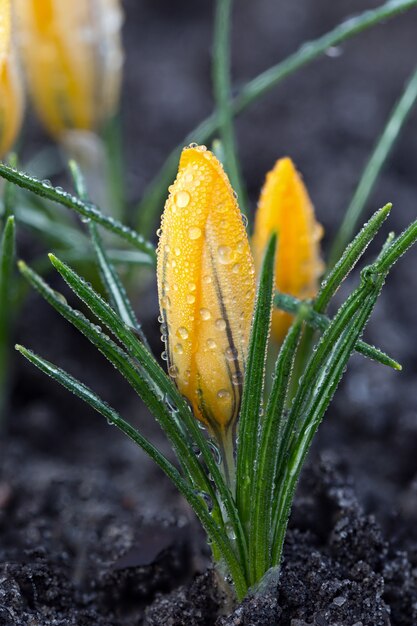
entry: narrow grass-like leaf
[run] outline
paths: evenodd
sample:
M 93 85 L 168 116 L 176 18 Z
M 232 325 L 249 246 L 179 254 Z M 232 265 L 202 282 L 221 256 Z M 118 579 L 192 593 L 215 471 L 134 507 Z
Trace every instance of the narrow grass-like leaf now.
M 109 300 L 113 307 L 125 324 L 132 326 L 137 333 L 140 339 L 151 353 L 151 350 L 146 337 L 137 319 L 125 289 L 114 267 L 108 257 L 98 230 L 97 225 L 93 222 L 88 223 L 90 236 L 102 280 L 104 286 Z M 77 193 L 83 201 L 88 201 L 88 197 L 84 179 L 76 161 L 70 161 L 69 165 Z
M 313 41 L 303 43 L 297 51 L 282 61 L 263 72 L 247 83 L 233 101 L 233 114 L 239 114 L 280 83 L 284 79 L 316 59 L 330 48 L 338 46 L 343 42 L 377 24 L 417 6 L 417 0 L 389 0 L 382 5 L 347 19 L 326 34 Z M 172 151 L 158 173 L 148 186 L 143 197 L 136 210 L 138 224 L 144 227 L 139 230 L 148 234 L 152 228 L 157 216 L 161 213 L 167 189 L 175 176 L 179 154 L 184 145 L 194 142 L 201 144 L 208 141 L 218 129 L 220 120 L 218 114 L 214 113 L 204 120 L 186 136 L 179 146 Z
M 152 355 L 140 341 L 130 327 L 126 326 L 107 302 L 102 299 L 93 289 L 70 268 L 54 256 L 50 255 L 51 262 L 67 283 L 80 299 L 84 301 L 94 314 L 117 338 L 126 348 L 129 354 L 138 361 L 142 369 L 154 384 L 161 396 L 167 402 L 177 408 L 179 419 L 201 452 L 202 458 L 217 488 L 225 510 L 229 524 L 236 536 L 236 541 L 239 552 L 242 556 L 242 562 L 246 562 L 245 557 L 247 548 L 243 531 L 234 501 L 211 451 L 210 446 L 191 411 L 187 402 L 179 392 L 175 385 L 158 364 Z
M 143 449 L 168 477 L 191 506 L 198 517 L 207 534 L 213 542 L 224 559 L 231 574 L 238 598 L 242 599 L 246 593 L 247 587 L 241 565 L 238 561 L 224 532 L 220 529 L 195 491 L 182 477 L 177 470 L 164 456 L 158 449 L 149 442 L 134 428 L 119 415 L 115 410 L 102 400 L 89 388 L 63 370 L 35 354 L 22 346 L 17 345 L 16 349 L 34 365 L 57 382 L 81 399 L 106 418 L 108 422 L 116 426 L 136 444 Z
M 382 273 L 387 273 L 398 260 L 417 240 L 417 220 L 409 225 L 391 244 L 384 249 L 374 264 L 377 272 Z
M 3 420 L 3 415 L 7 400 L 9 375 L 10 369 L 9 353 L 10 347 L 10 323 L 12 312 L 12 277 L 15 255 L 15 220 L 12 215 L 7 218 L 0 242 L 0 426 Z
M 214 93 L 218 114 L 220 135 L 224 154 L 224 163 L 225 169 L 228 174 L 233 188 L 238 195 L 240 208 L 243 213 L 247 214 L 247 205 L 237 152 L 235 136 L 231 96 L 232 88 L 230 75 L 231 55 L 231 45 L 230 41 L 233 0 L 216 0 L 213 46 L 213 81 Z
M 298 299 L 286 294 L 276 293 L 274 300 L 275 306 L 291 314 L 297 314 L 300 308 L 307 306 L 305 323 L 313 329 L 324 331 L 329 325 L 332 319 L 322 314 L 318 313 L 314 310 L 313 305 L 306 305 L 306 302 Z M 402 366 L 398 362 L 382 351 L 359 339 L 355 347 L 357 352 L 379 363 L 401 372 Z
M 391 211 L 392 204 L 388 203 L 374 214 L 366 224 L 361 229 L 349 245 L 344 249 L 343 253 L 337 262 L 328 274 L 322 284 L 314 303 L 314 310 L 319 313 L 325 312 L 328 304 L 340 285 L 362 256 Z
M 291 327 L 285 339 L 276 362 L 273 378 L 273 383 L 261 429 L 255 465 L 253 495 L 251 506 L 249 545 L 251 584 L 261 579 L 263 575 L 268 569 L 271 558 L 271 526 L 277 463 L 285 416 L 285 406 L 288 389 L 288 385 L 301 332 L 303 317 L 303 312 L 300 308 L 300 314 Z
M 313 437 L 342 377 L 353 349 L 369 318 L 382 287 L 383 280 L 364 281 L 340 309 L 334 320 L 325 333 L 317 348 L 317 352 L 311 357 L 307 367 L 305 379 L 301 384 L 288 418 L 287 427 L 280 456 L 285 455 L 285 462 L 281 463 L 278 494 L 275 515 L 275 527 L 271 566 L 276 566 L 281 562 L 282 548 L 290 510 L 297 482 Z M 301 427 L 297 428 L 291 443 L 291 435 L 297 422 L 302 422 Z M 316 353 L 326 354 L 324 359 L 320 356 L 318 360 L 320 364 L 315 363 Z M 307 379 L 311 386 L 307 387 Z
M 135 231 L 129 228 L 111 217 L 104 215 L 95 205 L 83 201 L 79 198 L 49 184 L 14 169 L 4 164 L 0 163 L 0 176 L 16 185 L 34 193 L 41 197 L 48 199 L 73 210 L 87 220 L 91 220 L 99 224 L 108 230 L 116 234 L 130 243 L 139 250 L 149 255 L 150 259 L 155 262 L 155 252 L 151 243 L 147 241 Z
M 360 181 L 349 206 L 344 215 L 342 223 L 333 243 L 330 255 L 329 264 L 331 268 L 338 260 L 351 237 L 358 222 L 361 218 L 368 199 L 384 165 L 392 150 L 405 122 L 417 100 L 417 67 L 416 67 L 400 98 L 396 104 L 365 168 L 362 174 Z
M 253 490 L 253 472 L 256 455 L 257 441 L 260 417 L 263 401 L 264 376 L 273 300 L 274 286 L 274 270 L 275 254 L 277 239 L 274 233 L 267 246 L 259 282 L 251 330 L 245 374 L 241 408 L 239 418 L 237 445 L 236 498 L 239 512 L 244 524 L 248 521 L 250 513 L 251 497 Z
M 126 379 L 153 414 L 170 441 L 184 470 L 190 481 L 197 488 L 203 491 L 207 491 L 207 495 L 213 500 L 213 505 L 217 507 L 217 512 L 220 516 L 215 494 L 208 479 L 196 457 L 184 434 L 182 426 L 164 401 L 157 393 L 151 381 L 144 377 L 141 371 L 134 363 L 129 355 L 120 348 L 98 327 L 90 322 L 85 316 L 68 305 L 63 297 L 48 286 L 42 278 L 21 261 L 18 266 L 22 274 L 35 289 L 41 294 L 44 299 L 93 343 Z

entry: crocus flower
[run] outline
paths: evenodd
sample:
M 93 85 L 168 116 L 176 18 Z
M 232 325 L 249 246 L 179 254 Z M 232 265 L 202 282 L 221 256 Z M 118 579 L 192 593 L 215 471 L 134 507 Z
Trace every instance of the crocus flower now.
M 60 140 L 67 131 L 95 131 L 115 112 L 118 102 L 121 76 L 122 56 L 120 37 L 122 14 L 119 0 L 15 0 L 17 9 L 17 23 L 24 65 L 33 102 L 40 118 L 50 133 Z
M 10 0 L 0 0 L 0 157 L 4 156 L 12 146 L 20 129 L 22 121 L 24 104 L 24 97 L 20 72 L 17 62 L 11 34 L 11 7 Z
M 314 208 L 301 178 L 290 158 L 283 158 L 277 161 L 273 169 L 268 173 L 260 198 L 256 215 L 254 234 L 252 242 L 256 266 L 259 271 L 264 250 L 272 231 L 278 232 L 278 245 L 275 270 L 275 286 L 278 291 L 303 299 L 314 298 L 318 289 L 318 280 L 324 268 L 320 255 L 319 243 L 323 233 L 322 227 L 315 219 Z M 272 319 L 272 334 L 277 341 L 281 342 L 292 321 L 291 315 L 275 309 Z
M 248 342 L 255 297 L 255 269 L 246 231 L 234 192 L 220 162 L 205 147 L 192 145 L 182 151 L 178 174 L 165 206 L 159 236 L 157 276 L 161 316 L 165 338 L 169 373 L 175 381 L 180 391 L 189 401 L 196 416 L 220 439 L 236 422 L 240 405 Z

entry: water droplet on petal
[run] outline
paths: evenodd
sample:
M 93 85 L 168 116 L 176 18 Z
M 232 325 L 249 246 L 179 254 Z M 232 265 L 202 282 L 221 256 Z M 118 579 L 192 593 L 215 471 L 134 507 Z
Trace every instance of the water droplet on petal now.
M 179 372 L 179 371 L 176 365 L 171 365 L 170 367 L 169 365 L 168 371 L 169 375 L 173 378 L 175 378 L 178 376 Z
M 186 298 L 188 304 L 192 304 L 194 303 L 196 298 L 195 297 L 193 294 L 188 294 Z
M 201 229 L 198 227 L 190 227 L 188 231 L 189 238 L 192 240 L 196 240 L 200 238 L 202 233 Z
M 230 399 L 231 398 L 231 394 L 228 390 L 224 389 L 220 389 L 217 393 L 217 396 L 219 400 L 226 401 Z
M 183 339 L 187 339 L 189 335 L 188 331 L 185 327 L 182 327 L 178 328 L 177 334 Z
M 226 328 L 226 323 L 224 319 L 222 318 L 220 318 L 216 320 L 215 325 L 218 330 L 225 330 Z
M 200 311 L 200 315 L 203 320 L 208 320 L 211 318 L 211 314 L 209 310 L 205 308 L 201 308 Z
M 220 263 L 226 265 L 231 263 L 234 259 L 234 254 L 232 249 L 228 246 L 219 246 L 218 249 L 218 258 Z
M 175 196 L 175 204 L 180 208 L 185 208 L 189 203 L 191 198 L 190 194 L 186 191 L 182 190 L 184 191 L 179 191 Z
M 212 350 L 215 349 L 217 344 L 216 343 L 213 339 L 207 339 L 206 344 L 208 348 Z
M 183 347 L 181 343 L 177 343 L 174 348 L 174 351 L 178 354 L 183 354 Z

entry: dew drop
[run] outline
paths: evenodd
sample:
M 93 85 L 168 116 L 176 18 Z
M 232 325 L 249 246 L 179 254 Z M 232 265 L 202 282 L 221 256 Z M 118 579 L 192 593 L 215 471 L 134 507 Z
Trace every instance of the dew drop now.
M 225 355 L 227 359 L 227 360 L 232 361 L 237 359 L 238 355 L 237 350 L 230 347 L 227 347 L 225 351 Z
M 220 263 L 226 265 L 231 263 L 234 259 L 234 254 L 232 249 L 228 246 L 219 246 L 218 249 L 218 258 Z
M 230 399 L 231 398 L 231 394 L 228 390 L 224 389 L 220 389 L 217 393 L 217 396 L 219 400 L 226 401 Z
M 211 350 L 215 349 L 217 344 L 216 343 L 213 339 L 209 338 L 206 342 L 207 347 Z
M 232 272 L 235 274 L 239 273 L 240 269 L 240 267 L 241 267 L 239 263 L 237 263 L 233 265 Z
M 170 300 L 168 296 L 163 296 L 161 299 L 161 303 L 163 307 L 168 308 L 169 308 L 170 304 Z
M 173 378 L 175 378 L 178 376 L 179 372 L 179 371 L 176 365 L 171 365 L 170 367 L 169 365 L 168 371 L 169 375 Z
M 162 229 L 160 228 L 158 228 L 158 230 L 156 232 L 157 237 L 161 237 L 162 233 Z
M 189 335 L 188 331 L 185 327 L 182 327 L 178 328 L 177 334 L 183 339 L 187 339 Z
M 174 351 L 178 354 L 183 354 L 183 347 L 181 343 L 177 343 L 174 348 Z
M 242 214 L 241 217 L 244 227 L 247 228 L 248 224 L 248 219 L 246 215 Z
M 202 319 L 206 321 L 210 319 L 211 318 L 211 314 L 209 310 L 206 308 L 201 308 L 200 311 L 200 315 Z
M 226 323 L 224 319 L 222 318 L 220 318 L 216 320 L 215 325 L 218 330 L 225 330 L 226 328 Z
M 181 255 L 181 251 L 180 248 L 176 247 L 178 248 L 175 248 L 174 252 L 176 256 L 180 256 Z
M 164 350 L 161 354 L 161 358 L 163 361 L 167 361 L 168 359 L 167 352 L 165 351 Z
M 242 384 L 243 380 L 243 377 L 241 372 L 236 372 L 232 374 L 232 381 L 233 385 L 237 386 Z
M 189 238 L 192 240 L 196 240 L 200 238 L 202 233 L 201 229 L 198 227 L 190 227 L 188 231 Z
M 190 194 L 186 191 L 182 190 L 184 191 L 179 191 L 175 196 L 175 204 L 180 208 L 185 208 L 189 203 L 191 198 Z
M 193 294 L 187 294 L 187 295 L 186 299 L 188 304 L 192 304 L 194 303 L 196 298 L 195 297 Z
M 198 147 L 198 144 L 194 142 L 191 142 L 188 146 L 188 148 L 194 149 Z
M 212 277 L 209 275 L 207 275 L 203 277 L 203 282 L 206 284 L 210 284 L 212 281 Z
M 188 290 L 192 292 L 196 290 L 196 284 L 192 282 L 191 281 L 188 285 Z

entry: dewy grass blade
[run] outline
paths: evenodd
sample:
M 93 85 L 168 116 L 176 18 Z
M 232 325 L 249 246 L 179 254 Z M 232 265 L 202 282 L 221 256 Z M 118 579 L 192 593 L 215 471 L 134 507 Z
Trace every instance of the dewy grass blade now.
M 224 154 L 224 163 L 225 169 L 229 176 L 233 189 L 238 193 L 240 210 L 247 215 L 247 204 L 237 151 L 234 129 L 234 117 L 232 109 L 231 93 L 232 89 L 230 76 L 231 54 L 231 46 L 230 37 L 233 0 L 216 0 L 213 51 L 213 80 L 214 92 L 218 114 L 220 135 Z
M 125 325 L 111 307 L 82 279 L 70 268 L 54 256 L 50 254 L 50 259 L 53 265 L 76 294 L 91 310 L 96 316 L 126 348 L 131 357 L 137 360 L 149 379 L 152 380 L 161 395 L 169 404 L 173 404 L 178 410 L 179 418 L 201 452 L 203 460 L 217 488 L 225 510 L 230 526 L 235 534 L 237 546 L 243 562 L 245 564 L 246 543 L 243 531 L 234 501 L 215 460 L 209 445 L 188 404 L 175 385 L 129 327 Z
M 349 245 L 345 246 L 343 253 L 326 277 L 322 284 L 314 303 L 314 311 L 321 313 L 325 311 L 329 302 L 343 281 L 356 264 L 365 251 L 388 216 L 392 208 L 392 204 L 388 203 L 374 214 L 366 224 L 361 229 Z
M 261 410 L 263 403 L 264 376 L 273 300 L 274 286 L 274 267 L 277 238 L 275 234 L 271 237 L 266 250 L 260 277 L 251 330 L 245 374 L 241 408 L 239 417 L 237 444 L 236 499 L 239 512 L 244 524 L 248 522 L 253 491 L 253 475 Z
M 281 453 L 290 454 L 281 468 L 282 472 L 280 479 L 275 518 L 275 528 L 271 566 L 277 566 L 281 560 L 283 544 L 291 505 L 299 476 L 313 437 L 342 377 L 353 348 L 364 328 L 369 318 L 378 297 L 383 281 L 378 281 L 365 287 L 361 286 L 349 299 L 348 306 L 344 307 L 341 315 L 335 315 L 337 319 L 334 328 L 338 327 L 339 332 L 335 339 L 329 335 L 325 337 L 322 346 L 327 342 L 330 343 L 327 361 L 316 369 L 313 364 L 314 354 L 308 365 L 317 373 L 312 380 L 312 387 L 313 393 L 309 403 L 303 405 L 303 412 L 307 417 L 292 446 L 288 445 Z M 289 422 L 292 426 L 297 420 L 297 414 L 292 415 L 290 411 Z M 300 388 L 300 393 L 307 391 L 303 384 Z
M 146 337 L 137 319 L 125 289 L 114 267 L 110 261 L 104 248 L 97 226 L 93 221 L 88 223 L 90 236 L 103 284 L 106 290 L 107 295 L 113 307 L 125 324 L 132 326 L 137 333 L 140 339 L 151 353 L 151 350 Z M 88 197 L 84 179 L 78 165 L 75 161 L 70 161 L 69 166 L 74 182 L 77 194 L 84 201 L 88 201 Z
M 285 414 L 285 405 L 288 389 L 288 385 L 301 332 L 303 313 L 301 308 L 300 314 L 291 327 L 285 339 L 276 362 L 273 378 L 273 383 L 261 429 L 255 465 L 253 496 L 251 507 L 249 543 L 250 565 L 251 580 L 252 584 L 261 579 L 264 573 L 268 570 L 271 556 L 271 528 L 275 479 L 275 473 Z
M 110 217 L 103 214 L 96 206 L 91 203 L 86 203 L 79 198 L 28 175 L 18 171 L 4 164 L 0 163 L 0 176 L 16 185 L 34 193 L 39 196 L 57 203 L 73 210 L 87 220 L 91 220 L 124 239 L 141 251 L 149 255 L 150 259 L 155 260 L 155 252 L 151 243 L 147 241 L 135 231 L 129 228 L 118 221 Z
M 316 59 L 328 49 L 339 45 L 350 38 L 379 23 L 417 6 L 417 0 L 389 0 L 385 4 L 375 9 L 368 10 L 343 22 L 324 35 L 313 41 L 303 44 L 300 49 L 279 63 L 273 66 L 247 83 L 240 93 L 232 102 L 234 115 L 240 113 L 277 85 L 288 76 Z M 219 116 L 213 113 L 188 134 L 180 145 L 174 149 L 154 179 L 149 185 L 142 200 L 137 207 L 137 219 L 147 230 L 140 230 L 148 234 L 157 216 L 162 211 L 166 190 L 173 180 L 177 166 L 179 154 L 183 146 L 193 142 L 201 144 L 209 140 L 219 127 Z
M 12 312 L 12 276 L 15 257 L 15 220 L 13 216 L 9 216 L 6 221 L 0 242 L 0 428 L 2 423 L 7 400 L 10 365 L 9 357 L 10 343 L 10 323 Z
M 145 378 L 129 356 L 121 349 L 100 329 L 79 312 L 73 309 L 34 272 L 21 261 L 18 266 L 22 274 L 50 305 L 72 324 L 93 343 L 126 379 L 156 418 L 158 422 L 170 441 L 185 472 L 192 484 L 203 493 L 207 493 L 212 501 L 214 509 L 214 516 L 221 520 L 221 513 L 217 501 L 216 496 L 206 475 L 186 438 L 180 424 L 157 393 L 153 385 Z
M 417 240 L 417 220 L 412 223 L 387 247 L 381 253 L 374 265 L 377 272 L 384 273 L 388 272 L 391 268 L 398 260 Z
M 238 598 L 242 599 L 247 591 L 247 587 L 241 566 L 236 557 L 225 534 L 221 531 L 212 517 L 193 489 L 182 477 L 174 466 L 162 455 L 160 451 L 149 442 L 111 407 L 100 399 L 97 395 L 82 383 L 61 369 L 30 351 L 17 344 L 16 349 L 34 365 L 92 407 L 106 418 L 108 422 L 116 426 L 135 443 L 144 450 L 169 478 L 194 510 L 202 525 L 224 559 L 231 574 Z
M 411 110 L 417 101 L 417 67 L 416 67 L 401 97 L 395 106 L 381 136 L 378 141 L 361 177 L 360 181 L 349 206 L 344 216 L 342 223 L 333 243 L 328 264 L 332 267 L 338 260 L 351 237 L 354 230 L 363 213 L 368 199 L 373 189 L 377 179 L 386 161 L 390 154 Z
M 330 318 L 322 314 L 318 313 L 314 310 L 313 305 L 306 305 L 306 302 L 295 298 L 286 294 L 276 293 L 274 300 L 275 306 L 291 314 L 297 314 L 301 307 L 306 307 L 305 323 L 313 329 L 323 331 L 328 327 L 331 322 Z M 355 347 L 357 352 L 379 363 L 398 371 L 402 371 L 402 366 L 398 362 L 382 351 L 359 339 Z

